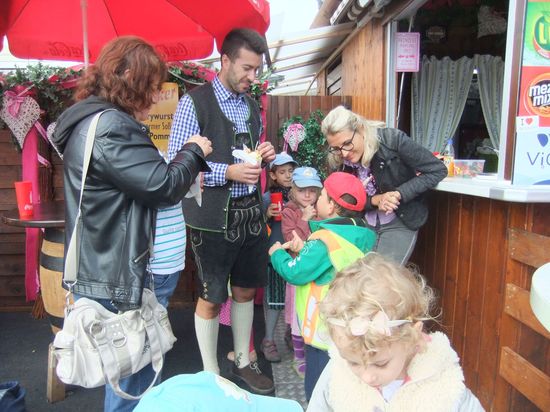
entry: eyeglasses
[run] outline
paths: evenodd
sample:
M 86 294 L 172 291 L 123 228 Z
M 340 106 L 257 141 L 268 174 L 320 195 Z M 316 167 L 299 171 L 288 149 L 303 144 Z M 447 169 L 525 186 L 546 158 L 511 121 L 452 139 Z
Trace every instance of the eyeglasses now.
M 328 151 L 332 154 L 340 154 L 344 151 L 348 152 L 353 150 L 354 147 L 353 140 L 356 133 L 356 129 L 354 128 L 352 136 L 349 140 L 345 141 L 341 146 L 333 147 L 329 147 Z

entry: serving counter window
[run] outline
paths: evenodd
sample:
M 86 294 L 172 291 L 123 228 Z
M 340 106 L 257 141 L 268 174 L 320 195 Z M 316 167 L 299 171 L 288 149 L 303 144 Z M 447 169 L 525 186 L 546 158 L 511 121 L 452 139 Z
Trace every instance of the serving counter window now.
M 388 59 L 387 98 L 394 99 L 396 109 L 387 111 L 386 122 L 405 131 L 414 139 L 434 152 L 441 152 L 449 138 L 453 139 L 455 158 L 484 160 L 483 175 L 463 182 L 448 178 L 438 186 L 438 190 L 471 193 L 491 198 L 544 202 L 550 199 L 545 193 L 550 190 L 533 186 L 550 185 L 550 61 L 550 22 L 546 21 L 545 15 L 550 12 L 550 2 L 501 0 L 480 6 L 466 0 L 450 2 L 429 1 L 419 8 L 406 8 L 388 21 Z M 397 33 L 407 31 L 420 33 L 419 72 L 395 73 L 394 41 Z M 524 193 L 533 189 L 533 195 Z

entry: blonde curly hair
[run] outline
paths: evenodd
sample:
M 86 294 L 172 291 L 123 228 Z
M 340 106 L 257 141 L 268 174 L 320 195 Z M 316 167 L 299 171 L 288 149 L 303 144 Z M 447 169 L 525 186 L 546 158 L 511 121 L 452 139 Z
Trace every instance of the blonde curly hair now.
M 321 131 L 325 137 L 328 135 L 333 135 L 346 130 L 352 132 L 355 130 L 363 135 L 364 141 L 364 148 L 361 162 L 363 166 L 368 167 L 374 155 L 377 151 L 379 147 L 379 142 L 377 134 L 377 129 L 385 127 L 385 123 L 381 121 L 367 119 L 342 106 L 338 106 L 331 110 L 323 120 L 321 126 Z M 339 170 L 342 165 L 342 159 L 341 154 L 336 154 L 329 152 L 327 158 L 330 170 Z
M 374 252 L 370 252 L 364 257 L 337 274 L 320 306 L 321 315 L 324 320 L 333 339 L 344 334 L 351 350 L 361 353 L 364 361 L 379 349 L 386 347 L 392 342 L 403 341 L 414 344 L 421 339 L 421 330 L 414 327 L 416 322 L 434 319 L 430 314 L 435 298 L 433 290 L 427 286 L 426 280 L 416 272 L 391 261 Z M 406 320 L 407 322 L 399 326 L 392 327 L 389 335 L 374 328 L 366 328 L 364 334 L 353 333 L 349 325 L 351 320 L 359 318 L 369 322 L 378 312 L 382 312 L 391 320 Z M 346 325 L 342 327 L 335 324 Z

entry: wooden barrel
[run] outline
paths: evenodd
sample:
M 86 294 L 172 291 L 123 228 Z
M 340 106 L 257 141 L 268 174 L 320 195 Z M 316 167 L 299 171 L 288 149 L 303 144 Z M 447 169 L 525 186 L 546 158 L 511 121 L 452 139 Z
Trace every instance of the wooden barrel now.
M 67 292 L 62 286 L 64 246 L 64 233 L 63 229 L 51 228 L 45 228 L 40 255 L 40 271 L 39 269 L 41 293 L 45 309 L 49 316 L 50 321 L 53 333 L 57 333 L 63 326 L 65 297 Z

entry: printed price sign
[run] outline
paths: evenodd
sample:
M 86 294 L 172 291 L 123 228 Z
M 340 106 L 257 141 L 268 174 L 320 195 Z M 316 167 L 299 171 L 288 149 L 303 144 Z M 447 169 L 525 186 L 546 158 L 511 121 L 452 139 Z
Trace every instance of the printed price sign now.
M 407 32 L 400 32 L 395 34 L 395 72 L 419 72 L 419 67 L 420 33 L 415 32 L 411 33 Z
M 168 143 L 173 117 L 177 107 L 178 101 L 178 87 L 176 83 L 164 82 L 159 97 L 159 101 L 151 107 L 147 120 L 143 122 L 150 128 L 149 135 L 152 141 L 166 159 L 168 152 Z

